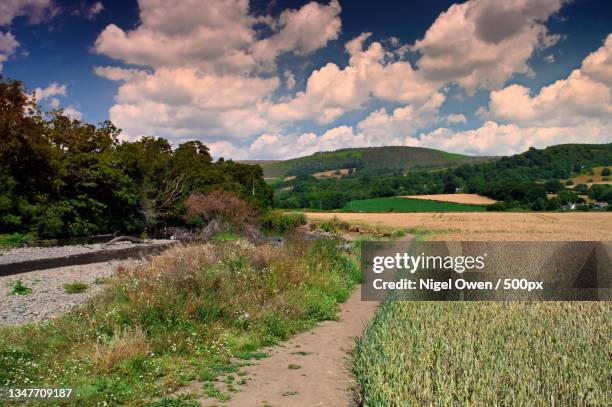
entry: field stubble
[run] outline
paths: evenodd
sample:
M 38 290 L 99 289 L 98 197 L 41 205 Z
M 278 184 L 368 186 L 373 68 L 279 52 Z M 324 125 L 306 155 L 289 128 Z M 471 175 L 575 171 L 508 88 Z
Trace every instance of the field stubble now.
M 486 212 L 482 213 L 308 213 L 308 218 L 315 220 L 326 220 L 334 217 L 350 223 L 367 224 L 419 230 L 426 230 L 430 233 L 425 236 L 425 240 L 459 240 L 482 241 L 523 241 L 612 240 L 612 213 L 607 212 L 545 213 L 527 212 L 521 213 Z

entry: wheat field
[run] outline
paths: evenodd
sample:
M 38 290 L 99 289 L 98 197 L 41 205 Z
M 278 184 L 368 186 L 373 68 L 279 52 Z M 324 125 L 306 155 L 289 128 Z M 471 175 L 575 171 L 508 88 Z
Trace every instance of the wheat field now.
M 548 241 L 563 240 L 612 240 L 612 212 L 541 213 L 529 212 L 518 213 L 496 212 L 470 213 L 307 213 L 308 218 L 312 220 L 326 220 L 334 217 L 350 223 L 376 225 L 430 232 L 423 237 L 427 240 L 460 240 L 533 241 L 543 240 Z
M 416 195 L 402 196 L 402 198 L 408 198 L 439 201 L 457 203 L 465 204 L 484 205 L 488 205 L 494 203 L 498 201 L 476 194 L 460 193 L 462 194 L 446 194 L 424 195 Z

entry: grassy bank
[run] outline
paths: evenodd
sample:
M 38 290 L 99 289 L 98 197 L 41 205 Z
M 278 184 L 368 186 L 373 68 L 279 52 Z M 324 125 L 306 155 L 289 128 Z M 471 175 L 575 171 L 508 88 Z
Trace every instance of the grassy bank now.
M 386 302 L 360 339 L 355 353 L 354 368 L 359 393 L 364 406 L 446 405 L 612 405 L 610 378 L 610 343 L 609 334 L 612 323 L 610 304 L 603 302 L 482 303 L 434 302 L 397 302 Z
M 343 211 L 369 212 L 461 212 L 484 212 L 487 206 L 427 200 L 407 198 L 395 198 L 378 198 L 352 201 L 346 204 Z
M 275 343 L 322 320 L 335 318 L 339 303 L 347 299 L 360 274 L 354 259 L 339 250 L 334 240 L 308 242 L 290 240 L 281 246 L 264 245 L 255 247 L 243 241 L 223 241 L 213 245 L 173 248 L 144 265 L 119 271 L 102 294 L 93 299 L 83 308 L 47 324 L 0 328 L 0 385 L 15 387 L 30 385 L 38 387 L 76 387 L 76 405 L 92 405 L 100 403 L 127 404 L 163 396 L 194 378 L 205 382 L 205 392 L 222 400 L 232 396 L 216 391 L 213 380 L 219 375 L 237 371 L 240 367 L 229 362 L 236 357 L 245 359 L 262 357 L 257 348 Z

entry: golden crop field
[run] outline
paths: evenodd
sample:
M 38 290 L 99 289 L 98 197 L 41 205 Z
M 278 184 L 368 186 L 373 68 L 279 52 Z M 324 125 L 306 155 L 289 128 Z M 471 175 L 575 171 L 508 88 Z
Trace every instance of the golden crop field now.
M 460 193 L 456 194 L 447 194 L 425 195 L 417 195 L 401 196 L 404 198 L 408 198 L 439 201 L 465 204 L 486 205 L 495 203 L 496 201 L 487 197 L 482 196 L 477 194 Z
M 357 224 L 381 225 L 396 228 L 423 230 L 432 232 L 424 237 L 428 240 L 469 240 L 473 241 L 484 240 L 514 241 L 561 240 L 612 240 L 612 212 L 537 213 L 533 212 L 472 212 L 470 213 L 307 213 L 308 218 L 314 220 L 324 220 L 336 217 L 341 220 Z

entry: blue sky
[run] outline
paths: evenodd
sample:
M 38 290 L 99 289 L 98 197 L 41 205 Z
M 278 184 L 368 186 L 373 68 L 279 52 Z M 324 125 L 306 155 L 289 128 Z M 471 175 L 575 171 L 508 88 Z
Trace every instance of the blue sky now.
M 300 1 L 192 0 L 90 1 L 8 0 L 0 8 L 0 58 L 3 76 L 23 80 L 30 92 L 36 89 L 43 108 L 64 107 L 67 113 L 93 123 L 110 119 L 123 130 L 125 140 L 147 135 L 166 137 L 175 144 L 197 138 L 209 145 L 216 156 L 243 158 L 283 158 L 345 147 L 384 145 L 415 145 L 479 155 L 516 153 L 532 146 L 540 147 L 565 142 L 612 142 L 612 36 L 612 5 L 607 1 L 586 0 L 434 1 Z

